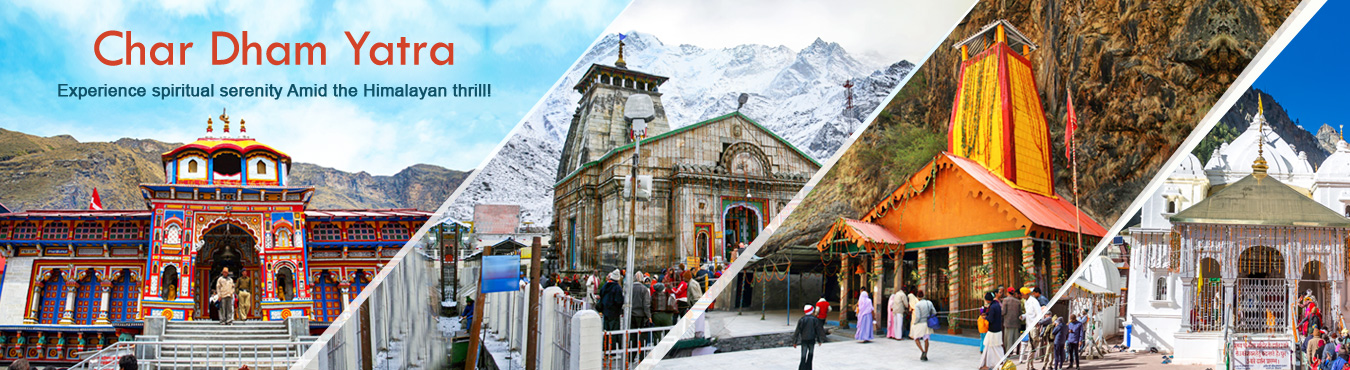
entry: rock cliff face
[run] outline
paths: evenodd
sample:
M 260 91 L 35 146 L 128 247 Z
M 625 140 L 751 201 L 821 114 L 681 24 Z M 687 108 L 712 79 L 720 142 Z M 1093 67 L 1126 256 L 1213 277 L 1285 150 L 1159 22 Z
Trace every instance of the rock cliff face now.
M 1007 19 L 1040 46 L 1030 54 L 1053 145 L 1056 192 L 1071 197 L 1071 169 L 1064 156 L 1064 128 L 1066 92 L 1072 90 L 1080 127 L 1075 136 L 1080 150 L 1078 165 L 1082 209 L 1103 225 L 1111 225 L 1168 158 L 1296 6 L 1296 1 L 1263 1 L 1197 0 L 1164 2 L 1130 1 L 1005 0 L 979 3 L 920 68 L 878 119 L 848 151 L 776 234 L 761 255 L 779 247 L 815 243 L 838 216 L 858 217 L 897 187 L 899 181 L 944 149 L 945 145 L 892 146 L 897 132 L 910 132 L 933 138 L 945 138 L 959 71 L 960 51 L 950 47 L 996 19 Z M 882 166 L 872 163 L 877 158 L 903 158 L 905 162 Z
M 86 207 L 93 189 L 98 188 L 105 209 L 145 209 L 145 204 L 138 188 L 140 183 L 163 183 L 164 177 L 159 155 L 180 145 L 145 139 L 121 139 L 115 142 L 96 142 L 82 143 L 69 136 L 42 137 L 0 129 L 0 202 L 14 210 L 47 209 L 82 209 Z M 306 163 L 295 162 L 290 174 L 291 184 L 315 186 L 317 191 L 310 204 L 310 209 L 343 208 L 413 208 L 434 211 L 463 180 L 467 173 L 424 164 L 411 166 L 392 176 L 373 176 L 364 172 L 350 173 Z
M 1328 124 L 1324 123 L 1319 127 L 1318 131 L 1315 135 L 1317 142 L 1317 146 L 1323 151 L 1328 153 L 1336 151 L 1336 143 L 1342 139 L 1342 135 L 1338 132 L 1338 128 L 1334 128 Z
M 1206 161 L 1220 143 L 1229 142 L 1248 128 L 1254 115 L 1258 112 L 1258 103 L 1264 107 L 1264 114 L 1270 128 L 1284 140 L 1292 145 L 1299 151 L 1306 153 L 1309 161 L 1316 169 L 1335 148 L 1335 141 L 1339 139 L 1334 129 L 1324 125 L 1316 136 L 1301 127 L 1296 121 L 1292 120 L 1276 98 L 1258 89 L 1253 88 L 1246 91 L 1239 100 L 1221 119 L 1218 125 L 1202 143 L 1194 152 L 1197 156 Z M 1330 128 L 1331 141 L 1325 147 L 1321 142 L 1324 132 Z

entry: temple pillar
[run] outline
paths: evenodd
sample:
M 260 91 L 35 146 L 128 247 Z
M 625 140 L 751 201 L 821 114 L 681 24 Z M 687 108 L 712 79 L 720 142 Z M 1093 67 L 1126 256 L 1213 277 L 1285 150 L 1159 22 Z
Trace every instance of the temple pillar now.
M 1058 241 L 1052 241 L 1050 245 L 1051 257 L 1050 277 L 1048 278 L 1051 292 L 1056 292 L 1060 289 L 1059 285 L 1064 282 L 1060 278 L 1063 268 L 1060 250 L 1060 245 Z
M 28 310 L 24 320 L 24 324 L 38 324 L 40 315 L 40 301 L 43 295 L 37 290 L 29 293 L 30 295 Z M 37 284 L 41 284 L 41 280 L 39 280 Z
M 1233 321 L 1233 312 L 1236 307 L 1229 302 L 1234 302 L 1235 292 L 1235 288 L 1236 278 L 1222 278 L 1221 282 L 1223 290 L 1223 301 L 1218 305 L 1225 308 L 1223 314 L 1223 320 L 1224 330 L 1231 333 L 1235 329 Z M 1292 286 L 1289 291 L 1292 292 L 1296 289 Z
M 894 275 L 894 286 L 896 291 L 901 291 L 903 288 L 904 278 L 903 280 L 904 272 L 904 251 L 902 250 L 897 254 L 897 258 L 893 260 L 894 268 L 893 267 Z
M 917 261 L 916 270 L 918 281 L 916 282 L 918 290 L 927 293 L 927 250 L 919 250 L 917 253 Z
M 1341 322 L 1343 305 L 1341 291 L 1343 285 L 1341 280 L 1335 280 L 1330 282 L 1331 286 L 1330 291 L 1331 298 L 1330 296 L 1328 302 L 1332 302 L 1330 309 L 1332 310 L 1331 322 Z
M 872 292 L 873 311 L 874 320 L 878 323 L 889 322 L 889 318 L 885 321 L 880 319 L 885 317 L 881 305 L 885 298 L 883 287 L 884 283 L 883 255 L 879 252 L 871 255 L 872 263 L 872 272 L 871 276 Z M 873 325 L 873 331 L 875 332 L 883 326 L 879 325 Z
M 356 294 L 351 292 L 351 282 L 348 280 L 342 280 L 339 284 L 340 292 L 342 298 L 343 308 L 354 299 Z
M 1181 286 L 1180 293 L 1178 297 L 1180 305 L 1180 310 L 1183 314 L 1178 332 L 1181 333 L 1188 333 L 1192 332 L 1191 326 L 1192 308 L 1194 304 L 1195 295 L 1195 278 L 1188 278 L 1183 276 L 1180 280 Z
M 66 282 L 64 311 L 61 314 L 61 318 L 58 323 L 61 324 L 74 324 L 73 317 L 75 295 L 78 285 L 73 279 Z
M 99 314 L 94 323 L 98 325 L 102 325 L 109 324 L 109 318 L 108 311 L 110 295 L 110 291 L 112 286 L 111 281 L 100 281 L 101 301 Z
M 997 286 L 995 280 L 996 270 L 997 266 L 994 266 L 994 247 L 992 243 L 987 242 L 982 244 L 982 264 L 986 267 L 988 272 L 980 280 L 985 288 L 985 291 L 991 290 Z
M 1287 292 L 1287 302 L 1298 302 L 1299 294 L 1297 284 L 1297 280 L 1286 280 Z M 1298 322 L 1298 318 L 1299 310 L 1291 307 L 1285 312 L 1286 322 L 1286 327 L 1290 327 L 1289 324 Z M 1296 305 L 1292 307 L 1297 307 Z
M 960 269 L 958 247 L 956 246 L 947 247 L 948 251 L 948 269 L 949 273 L 948 280 L 948 305 L 949 316 L 960 310 L 959 298 L 960 294 L 959 283 L 963 277 L 963 275 Z
M 1024 272 L 1028 278 L 1023 284 L 1024 287 L 1033 287 L 1037 286 L 1034 261 L 1035 254 L 1034 251 L 1034 241 L 1030 238 L 1026 238 L 1022 240 L 1021 258 L 1022 266 Z
M 849 285 L 851 272 L 849 269 L 850 264 L 847 255 L 843 255 L 840 261 L 841 267 L 837 277 L 839 281 L 840 290 L 839 325 L 840 329 L 847 329 L 849 325 L 848 320 Z

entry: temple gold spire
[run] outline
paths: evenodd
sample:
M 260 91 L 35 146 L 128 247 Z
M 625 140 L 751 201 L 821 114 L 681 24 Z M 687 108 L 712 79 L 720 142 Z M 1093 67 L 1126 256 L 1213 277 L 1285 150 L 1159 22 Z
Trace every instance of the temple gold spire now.
M 219 118 L 223 123 L 223 132 L 225 133 L 229 133 L 229 117 L 226 113 L 226 109 L 222 109 L 222 113 L 219 117 Z
M 621 33 L 618 48 L 618 56 L 614 66 L 626 69 L 626 63 L 624 60 L 623 55 L 624 47 L 625 45 L 623 41 L 624 36 Z
M 1263 155 L 1264 143 L 1264 136 L 1265 120 L 1263 114 L 1263 109 L 1261 100 L 1258 96 L 1258 111 L 1259 115 L 1257 119 L 1260 125 L 1258 133 L 1258 156 L 1252 166 L 1254 176 L 1259 180 L 1265 178 L 1267 175 L 1268 165 Z
M 206 131 L 208 133 L 212 133 L 213 131 L 213 122 L 211 118 L 209 116 L 208 119 L 208 123 Z

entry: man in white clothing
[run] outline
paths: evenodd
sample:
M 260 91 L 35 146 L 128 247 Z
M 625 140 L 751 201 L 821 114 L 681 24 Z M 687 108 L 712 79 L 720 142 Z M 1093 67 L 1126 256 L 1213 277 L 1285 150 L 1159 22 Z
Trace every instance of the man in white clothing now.
M 1020 317 L 1024 320 L 1027 334 L 1022 343 L 1037 343 L 1038 333 L 1035 329 L 1035 324 L 1040 318 L 1043 308 L 1039 300 L 1041 293 L 1040 288 L 1030 288 L 1024 304 L 1024 314 Z M 1029 347 L 1020 352 L 1020 357 L 1023 363 L 1027 363 L 1034 358 L 1034 347 Z

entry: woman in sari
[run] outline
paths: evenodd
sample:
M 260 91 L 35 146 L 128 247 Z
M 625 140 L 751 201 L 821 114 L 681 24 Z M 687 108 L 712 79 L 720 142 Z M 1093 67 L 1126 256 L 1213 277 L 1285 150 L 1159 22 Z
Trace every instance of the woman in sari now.
M 867 343 L 874 339 L 874 325 L 875 321 L 873 317 L 874 311 L 873 303 L 866 291 L 862 291 L 859 296 L 856 313 L 858 318 L 857 326 L 857 330 L 855 334 L 855 339 L 863 343 Z

